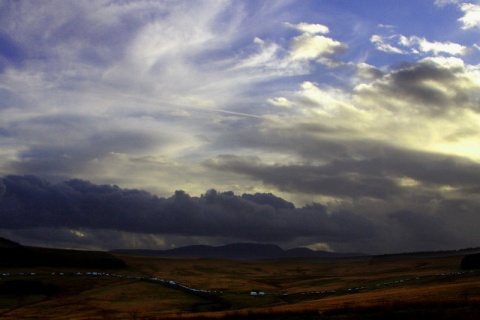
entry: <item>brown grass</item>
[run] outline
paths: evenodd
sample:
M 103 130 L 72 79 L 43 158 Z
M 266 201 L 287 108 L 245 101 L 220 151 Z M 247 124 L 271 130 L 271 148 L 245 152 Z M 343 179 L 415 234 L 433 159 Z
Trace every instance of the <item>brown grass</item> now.
M 240 317 L 260 313 L 274 314 L 312 312 L 316 314 L 333 310 L 419 303 L 438 303 L 456 301 L 468 304 L 480 300 L 480 279 L 478 274 L 449 275 L 459 271 L 461 256 L 430 258 L 396 258 L 306 259 L 294 259 L 271 261 L 229 261 L 205 259 L 169 259 L 146 257 L 120 256 L 130 267 L 120 273 L 173 280 L 190 287 L 211 290 L 221 290 L 225 293 L 218 297 L 200 296 L 158 284 L 131 279 L 56 277 L 45 276 L 42 281 L 54 283 L 61 288 L 61 293 L 50 297 L 30 297 L 20 298 L 0 296 L 0 319 L 121 319 L 208 318 Z M 267 298 L 252 297 L 247 294 L 252 290 L 261 290 L 267 292 Z M 336 289 L 336 293 L 326 294 L 314 293 Z M 348 291 L 344 289 L 366 287 L 360 290 Z M 0 273 L 19 271 L 1 269 Z M 405 279 L 412 279 L 407 282 L 394 282 Z M 289 296 L 279 296 L 287 291 Z M 52 270 L 42 268 L 43 273 Z

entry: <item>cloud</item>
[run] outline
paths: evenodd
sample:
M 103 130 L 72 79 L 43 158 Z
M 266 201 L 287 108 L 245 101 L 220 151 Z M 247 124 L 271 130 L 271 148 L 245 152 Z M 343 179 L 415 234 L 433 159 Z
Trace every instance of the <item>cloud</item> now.
M 434 1 L 435 5 L 442 7 L 449 4 L 457 4 L 461 2 L 463 0 L 436 0 Z
M 327 26 L 320 24 L 311 24 L 303 22 L 298 24 L 285 23 L 286 26 L 290 28 L 294 29 L 303 33 L 314 34 L 318 34 L 318 33 L 322 34 L 326 34 L 330 32 L 329 28 Z
M 63 93 L 68 97 L 72 91 L 96 92 L 101 91 L 110 96 L 120 93 L 189 105 L 200 105 L 219 108 L 233 97 L 248 89 L 254 82 L 269 80 L 285 75 L 304 73 L 301 64 L 281 61 L 281 50 L 270 41 L 258 54 L 258 45 L 244 48 L 246 38 L 254 39 L 258 35 L 241 26 L 246 22 L 248 8 L 240 4 L 232 6 L 215 2 L 199 2 L 193 7 L 185 9 L 182 5 L 168 6 L 161 2 L 156 3 L 142 2 L 127 5 L 122 3 L 107 4 L 100 2 L 93 6 L 79 0 L 75 5 L 63 5 L 52 8 L 49 4 L 33 10 L 28 4 L 12 4 L 3 12 L 12 12 L 4 21 L 3 31 L 11 31 L 21 12 L 42 12 L 29 15 L 31 29 L 25 26 L 15 30 L 16 40 L 24 47 L 28 47 L 24 53 L 29 63 L 18 69 L 11 69 L 24 78 L 17 83 L 25 88 L 25 82 L 34 75 L 38 78 L 37 89 L 24 96 L 40 96 L 39 89 L 49 88 L 51 92 L 63 91 L 65 84 L 71 89 Z M 282 7 L 278 5 L 255 12 L 259 16 L 273 14 Z M 28 51 L 37 47 L 43 58 L 35 61 L 37 53 Z M 38 40 L 46 37 L 42 33 L 48 36 L 48 41 L 42 42 Z M 188 23 L 195 16 L 195 25 Z M 13 81 L 6 76 L 5 83 Z M 265 67 L 270 68 L 271 72 L 265 72 Z M 29 74 L 23 74 L 28 66 Z M 49 25 L 49 20 L 57 23 Z M 110 106 L 107 110 L 117 109 Z M 242 34 L 236 31 L 242 29 Z
M 6 187 L 2 180 L 0 180 L 0 203 L 6 190 Z
M 328 214 L 323 206 L 311 206 L 296 210 L 292 204 L 270 194 L 262 194 L 235 196 L 231 193 L 219 193 L 212 189 L 199 198 L 194 198 L 182 191 L 176 191 L 171 198 L 159 198 L 141 190 L 125 189 L 109 185 L 95 185 L 89 182 L 80 180 L 71 180 L 61 183 L 53 184 L 34 176 L 6 176 L 4 180 L 8 190 L 0 206 L 0 229 L 20 230 L 40 228 L 70 229 L 72 238 L 76 237 L 83 241 L 89 230 L 107 230 L 146 234 L 167 234 L 187 236 L 216 236 L 253 241 L 284 241 L 300 237 L 312 237 L 342 242 L 349 241 L 350 238 L 366 238 L 375 227 L 367 220 L 352 213 L 340 212 Z
M 430 220 L 433 225 L 450 225 L 456 218 L 465 222 L 473 218 L 473 211 L 480 205 L 469 194 L 478 187 L 478 155 L 474 149 L 478 142 L 478 72 L 458 58 L 424 58 L 416 63 L 399 65 L 396 69 L 389 71 L 376 70 L 374 77 L 365 79 L 351 91 L 311 82 L 303 82 L 297 91 L 289 96 L 295 107 L 265 123 L 257 130 L 238 131 L 216 140 L 217 145 L 233 145 L 235 151 L 210 158 L 205 163 L 206 168 L 230 175 L 235 173 L 239 179 L 255 182 L 276 193 L 286 194 L 294 201 L 310 201 L 314 199 L 327 204 L 330 211 L 345 210 L 359 214 L 390 231 L 380 237 L 387 247 L 407 252 L 424 233 L 425 245 L 417 248 L 439 248 L 461 243 L 470 245 L 476 236 L 468 224 L 454 223 L 464 234 L 445 228 L 438 228 L 446 240 L 434 244 L 437 235 L 423 230 Z M 404 217 L 417 215 L 424 223 L 416 230 L 415 219 L 408 225 L 406 219 L 393 215 L 389 218 L 391 212 L 410 212 Z M 458 203 L 466 204 L 467 211 L 455 218 L 453 212 L 461 212 L 449 204 L 450 199 L 458 199 Z M 336 249 L 341 247 L 337 242 Z
M 358 76 L 363 79 L 375 79 L 381 77 L 383 74 L 383 72 L 375 67 L 370 65 L 366 63 L 360 63 L 356 65 L 357 73 Z
M 454 244 L 467 244 L 467 238 L 478 239 L 473 230 L 476 220 L 480 134 L 478 46 L 474 37 L 476 6 L 462 1 L 435 1 L 425 6 L 455 4 L 458 16 L 420 9 L 418 20 L 406 28 L 402 15 L 382 16 L 383 22 L 361 14 L 356 7 L 323 6 L 314 1 L 237 2 L 199 1 L 192 5 L 186 1 L 89 2 L 80 0 L 73 3 L 46 3 L 41 5 L 18 1 L 5 1 L 0 4 L 0 113 L 0 175 L 33 173 L 52 182 L 42 183 L 23 177 L 25 185 L 38 185 L 36 193 L 64 195 L 72 211 L 101 203 L 120 222 L 118 231 L 94 214 L 74 218 L 71 225 L 60 219 L 52 205 L 40 201 L 42 211 L 38 224 L 24 225 L 13 219 L 5 219 L 20 233 L 46 243 L 40 232 L 52 232 L 61 243 L 81 243 L 86 246 L 111 236 L 111 243 L 156 243 L 166 246 L 189 241 L 220 243 L 241 239 L 255 241 L 273 239 L 282 243 L 323 244 L 334 249 L 365 249 L 379 241 L 377 249 L 414 247 L 426 225 L 452 224 L 466 236 L 438 228 Z M 218 192 L 212 204 L 198 196 L 210 187 L 253 196 L 249 198 Z M 376 232 L 355 244 L 352 237 L 340 233 L 357 231 L 342 224 L 356 226 L 363 236 L 370 227 Z M 27 214 L 25 221 L 30 221 L 24 202 L 15 203 L 8 194 L 10 180 L 3 200 Z M 115 196 L 121 204 L 142 213 L 138 218 L 110 204 Z M 194 231 L 189 221 L 203 223 L 205 232 Z M 140 188 L 152 193 L 127 196 L 128 191 Z M 406 223 L 416 215 L 423 222 L 417 231 L 415 223 Z M 189 194 L 171 196 L 173 189 L 188 190 Z M 97 187 L 106 183 L 111 200 Z M 239 225 L 239 232 L 221 227 L 227 224 Z M 282 207 L 282 200 L 296 204 L 296 208 Z M 301 212 L 305 213 L 297 223 L 292 220 Z M 459 26 L 464 26 L 464 32 L 450 32 Z M 156 220 L 160 215 L 167 222 L 164 226 Z M 308 208 L 304 207 L 314 202 L 324 205 Z M 227 212 L 227 204 L 232 206 L 234 213 Z M 315 222 L 326 226 L 314 229 Z M 131 203 L 150 203 L 143 207 Z M 454 221 L 452 212 L 460 212 Z
M 277 242 L 287 245 L 297 243 L 310 244 L 323 243 L 333 250 L 375 252 L 410 251 L 414 248 L 429 250 L 464 245 L 477 238 L 468 231 L 468 236 L 447 227 L 450 219 L 462 219 L 465 214 L 460 211 L 458 216 L 431 215 L 405 210 L 384 212 L 383 216 L 370 217 L 347 210 L 332 210 L 316 202 L 297 209 L 290 203 L 272 194 L 245 194 L 236 197 L 232 192 L 218 192 L 212 189 L 200 197 L 192 197 L 182 191 L 176 191 L 174 195 L 167 198 L 160 198 L 142 190 L 122 188 L 110 185 L 97 185 L 81 180 L 70 180 L 59 183 L 52 183 L 34 176 L 8 176 L 3 179 L 7 188 L 4 198 L 0 205 L 0 233 L 21 242 L 48 245 L 62 244 L 69 247 L 108 249 L 123 247 L 132 248 L 167 248 L 174 244 L 179 245 L 183 244 L 246 241 Z M 455 205 L 446 201 L 440 204 L 441 209 Z
M 403 54 L 407 53 L 406 52 L 388 43 L 387 42 L 394 38 L 392 36 L 386 37 L 385 37 L 378 35 L 372 35 L 370 39 L 370 40 L 375 46 L 378 50 L 389 53 Z
M 242 198 L 255 203 L 262 205 L 269 205 L 276 209 L 293 209 L 296 207 L 292 204 L 294 203 L 289 202 L 270 193 L 257 193 L 253 195 L 251 194 L 244 194 L 243 193 Z
M 381 28 L 389 30 L 392 30 L 396 28 L 394 25 L 386 24 L 378 24 L 378 27 Z
M 293 60 L 314 60 L 318 62 L 333 67 L 341 64 L 335 59 L 335 56 L 347 50 L 348 46 L 345 44 L 328 37 L 319 34 L 326 34 L 330 32 L 329 28 L 327 26 L 320 24 L 311 24 L 303 22 L 298 24 L 284 23 L 285 26 L 301 32 L 302 34 L 293 38 L 290 43 L 290 58 Z
M 400 196 L 412 188 L 423 186 L 435 190 L 445 186 L 453 188 L 471 188 L 477 185 L 479 165 L 474 162 L 469 162 L 464 159 L 435 154 L 405 150 L 397 150 L 384 146 L 378 149 L 382 154 L 372 154 L 371 150 L 366 150 L 362 157 L 369 157 L 363 160 L 356 160 L 352 158 L 334 160 L 322 165 L 283 165 L 277 164 L 271 165 L 250 159 L 229 155 L 222 156 L 210 160 L 205 164 L 219 170 L 232 171 L 258 179 L 268 185 L 272 185 L 280 190 L 294 192 L 325 195 L 337 198 L 351 198 L 366 197 L 384 199 Z M 322 154 L 321 144 L 317 142 L 318 156 Z M 412 180 L 415 184 L 404 184 L 406 178 Z
M 337 159 L 368 159 L 385 150 L 400 149 L 415 151 L 420 150 L 434 154 L 454 155 L 477 161 L 479 156 L 476 152 L 479 114 L 477 93 L 479 88 L 478 73 L 457 58 L 427 58 L 415 64 L 405 64 L 394 70 L 384 73 L 374 69 L 374 78 L 364 78 L 350 91 L 306 81 L 294 92 L 289 95 L 288 101 L 296 104 L 294 108 L 285 109 L 284 113 L 268 118 L 257 128 L 240 129 L 233 132 L 226 132 L 215 140 L 215 145 L 223 150 L 237 150 L 223 153 L 238 156 L 250 154 L 270 164 L 308 166 L 312 164 L 320 164 Z
M 474 29 L 480 27 L 480 8 L 479 4 L 469 3 L 462 0 L 435 0 L 435 5 L 442 7 L 446 5 L 452 4 L 456 4 L 459 9 L 463 12 L 464 16 L 457 20 L 462 24 L 462 30 Z
M 294 103 L 288 100 L 287 98 L 283 97 L 274 97 L 276 98 L 271 98 L 267 99 L 267 101 L 268 103 L 277 107 L 290 108 L 294 106 Z
M 237 157 L 229 156 L 223 156 L 206 163 L 207 165 L 217 169 L 227 171 L 232 170 L 238 173 L 250 176 L 260 180 L 267 185 L 272 185 L 283 191 L 313 194 L 320 194 L 337 197 L 377 197 L 382 198 L 391 196 L 401 191 L 397 187 L 394 182 L 389 179 L 375 175 L 360 175 L 354 170 L 340 171 L 333 168 L 334 164 L 323 166 L 293 165 L 276 165 L 270 166 L 259 163 L 255 164 L 248 160 Z
M 446 54 L 454 56 L 463 56 L 471 53 L 471 49 L 457 43 L 449 42 L 440 42 L 436 41 L 432 42 L 422 37 L 414 36 L 407 37 L 402 35 L 388 35 L 390 36 L 373 35 L 370 40 L 378 50 L 389 53 L 404 54 L 427 54 L 431 53 L 436 56 Z
M 468 196 L 466 191 L 478 188 L 478 163 L 466 161 L 462 158 L 449 157 L 444 155 L 407 150 L 395 150 L 384 145 L 374 149 L 367 149 L 357 146 L 363 152 L 356 155 L 366 160 L 349 159 L 326 161 L 324 165 L 288 164 L 275 164 L 231 155 L 218 157 L 207 162 L 206 165 L 223 172 L 236 172 L 240 177 L 247 176 L 271 188 L 290 195 L 295 194 L 316 196 L 328 203 L 329 211 L 340 211 L 345 210 L 366 218 L 386 234 L 377 234 L 361 243 L 360 247 L 379 252 L 389 250 L 396 252 L 418 250 L 433 250 L 475 245 L 476 234 L 467 221 L 475 221 L 475 212 L 480 206 L 474 195 Z M 356 246 L 350 243 L 333 243 L 323 239 L 337 250 L 352 250 Z M 315 145 L 317 149 L 317 161 L 321 161 L 323 153 L 332 156 L 318 140 Z M 349 145 L 346 141 L 344 151 L 348 151 L 358 141 L 351 141 Z M 450 204 L 450 199 L 457 199 L 456 205 Z M 465 208 L 460 210 L 457 205 Z
M 469 3 L 464 3 L 459 6 L 460 10 L 464 13 L 464 16 L 457 20 L 463 24 L 461 28 L 465 30 L 468 29 L 480 28 L 480 6 L 475 4 Z
M 338 54 L 347 50 L 348 46 L 340 42 L 324 36 L 318 35 L 313 35 L 305 33 L 294 38 L 291 43 L 291 57 L 295 60 L 315 60 L 324 64 L 334 66 L 338 64 L 333 58 Z
M 289 58 L 286 50 L 277 44 L 275 43 L 265 41 L 255 37 L 254 41 L 253 41 L 257 48 L 248 56 L 242 59 L 238 60 L 231 70 L 237 72 L 248 74 L 251 80 L 256 78 L 261 79 L 266 79 L 271 77 L 288 76 L 299 75 L 307 73 L 308 67 L 300 62 L 295 61 Z
M 372 106 L 371 101 L 378 107 L 394 110 L 401 113 L 407 110 L 419 114 L 427 114 L 431 116 L 439 116 L 454 110 L 457 112 L 463 109 L 477 110 L 476 100 L 474 92 L 479 88 L 475 75 L 467 70 L 462 60 L 453 58 L 427 58 L 414 65 L 397 70 L 367 85 L 360 85 L 355 89 L 356 97 L 362 104 Z
M 86 116 L 60 116 L 38 116 L 26 122 L 22 121 L 11 121 L 7 126 L 12 134 L 30 140 L 31 146 L 18 151 L 18 158 L 4 163 L 12 171 L 25 173 L 42 171 L 48 174 L 63 176 L 68 176 L 73 172 L 94 172 L 97 164 L 112 154 L 134 154 L 138 156 L 149 152 L 153 149 L 161 150 L 174 145 L 175 139 L 163 128 L 158 128 L 156 121 L 145 119 L 136 121 L 132 119 L 128 122 L 117 117 L 110 118 L 108 122 L 103 119 Z M 57 132 L 62 132 L 61 136 Z
M 307 81 L 300 85 L 300 90 L 297 94 L 306 106 L 312 106 L 306 110 L 308 110 L 314 113 L 319 113 L 327 115 L 334 115 L 339 116 L 340 114 L 346 116 L 350 113 L 355 112 L 354 107 L 347 103 L 341 98 L 346 94 L 341 90 L 331 87 L 324 89 L 311 82 Z
M 120 176 L 125 177 L 124 183 L 141 185 L 146 184 L 155 191 L 165 191 L 155 184 L 152 177 L 163 180 L 185 175 L 179 167 L 184 166 L 183 172 L 198 172 L 199 150 L 223 130 L 239 125 L 247 116 L 260 122 L 262 110 L 242 110 L 253 101 L 266 101 L 277 88 L 272 81 L 286 77 L 303 75 L 309 72 L 308 63 L 290 59 L 287 44 L 277 43 L 273 37 L 262 40 L 257 36 L 261 29 L 271 29 L 275 22 L 250 23 L 276 14 L 284 5 L 250 7 L 240 3 L 231 6 L 224 3 L 207 1 L 198 3 L 194 6 L 170 5 L 161 2 L 115 3 L 99 2 L 93 5 L 78 0 L 74 5 L 43 5 L 38 8 L 27 3 L 2 2 L 9 14 L 2 18 L 1 34 L 16 44 L 16 62 L 8 61 L 1 76 L 0 141 L 2 161 L 1 174 L 41 172 L 54 181 L 74 175 L 101 182 L 100 175 L 109 182 L 118 181 Z M 145 174 L 157 165 L 164 169 L 166 159 L 170 160 L 170 175 L 164 172 Z M 135 163 L 138 159 L 148 159 L 148 170 Z M 291 16 L 283 13 L 278 19 L 278 27 Z M 28 25 L 17 26 L 17 21 L 26 19 L 24 13 L 28 13 Z M 194 184 L 190 178 L 182 179 L 181 185 L 190 186 Z M 153 159 L 162 158 L 160 165 Z
M 466 55 L 471 51 L 465 46 L 450 42 L 431 42 L 424 38 L 413 36 L 407 38 L 401 35 L 400 43 L 406 46 L 418 45 L 418 50 L 422 52 L 427 53 L 431 52 L 435 55 L 439 55 L 445 53 L 451 55 Z
M 412 252 L 409 248 L 416 247 L 418 251 L 443 250 L 440 248 L 451 248 L 452 243 L 457 243 L 465 241 L 457 234 L 445 224 L 446 221 L 439 217 L 434 215 L 430 215 L 419 212 L 405 211 L 395 211 L 387 215 L 387 222 L 390 226 L 388 231 L 390 235 L 386 241 L 391 242 L 392 251 L 401 252 Z

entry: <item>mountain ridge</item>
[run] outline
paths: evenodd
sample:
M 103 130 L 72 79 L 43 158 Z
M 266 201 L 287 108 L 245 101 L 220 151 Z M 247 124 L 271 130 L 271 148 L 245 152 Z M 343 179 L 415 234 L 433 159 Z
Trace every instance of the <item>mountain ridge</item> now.
M 234 260 L 253 260 L 266 259 L 289 258 L 307 258 L 311 257 L 326 258 L 339 258 L 365 256 L 369 256 L 368 254 L 358 253 L 339 253 L 323 251 L 314 251 L 305 247 L 285 250 L 277 245 L 273 244 L 241 243 L 234 243 L 220 246 L 196 245 L 186 246 L 172 249 L 160 250 L 138 249 L 121 249 L 111 250 L 112 253 L 122 253 L 162 257 L 178 257 L 201 258 L 208 258 Z

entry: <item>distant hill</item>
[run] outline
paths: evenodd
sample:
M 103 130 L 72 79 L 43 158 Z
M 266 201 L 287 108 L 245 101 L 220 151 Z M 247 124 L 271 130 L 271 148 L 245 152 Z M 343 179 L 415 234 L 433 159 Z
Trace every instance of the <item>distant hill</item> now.
M 455 250 L 450 250 L 428 251 L 406 252 L 402 253 L 384 254 L 372 256 L 375 258 L 400 258 L 404 257 L 406 258 L 411 257 L 420 258 L 418 257 L 432 258 L 436 257 L 449 256 L 462 255 L 480 253 L 480 247 L 475 247 L 471 248 L 467 248 Z
M 0 248 L 13 248 L 22 246 L 20 244 L 10 240 L 0 237 Z
M 22 246 L 15 242 L 0 237 L 0 267 L 57 267 L 90 268 L 100 268 L 117 269 L 126 267 L 125 263 L 108 252 L 59 249 L 32 247 Z
M 166 250 L 123 249 L 113 250 L 112 252 L 151 256 L 166 257 L 187 257 L 208 258 L 234 260 L 249 260 L 268 259 L 285 258 L 318 257 L 327 258 L 334 257 L 346 257 L 365 256 L 365 254 L 357 253 L 337 253 L 322 251 L 314 251 L 307 248 L 296 248 L 288 250 L 284 250 L 278 246 L 273 244 L 239 243 L 235 243 L 222 246 L 195 245 Z

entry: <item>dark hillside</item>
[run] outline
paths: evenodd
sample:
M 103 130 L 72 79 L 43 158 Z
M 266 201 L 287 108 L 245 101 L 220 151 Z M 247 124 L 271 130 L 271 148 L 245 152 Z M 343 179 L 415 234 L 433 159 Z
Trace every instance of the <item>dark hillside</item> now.
M 22 246 L 20 244 L 10 240 L 0 237 L 0 248 L 11 248 L 18 247 Z
M 476 253 L 478 254 L 473 254 L 467 255 L 463 258 L 461 264 L 461 268 L 465 270 L 476 269 L 480 269 L 480 253 Z
M 94 251 L 86 251 L 44 248 L 28 247 L 18 247 L 0 248 L 0 266 L 27 267 L 65 267 L 88 268 L 103 268 L 116 269 L 123 268 L 127 265 L 123 261 L 106 252 Z

